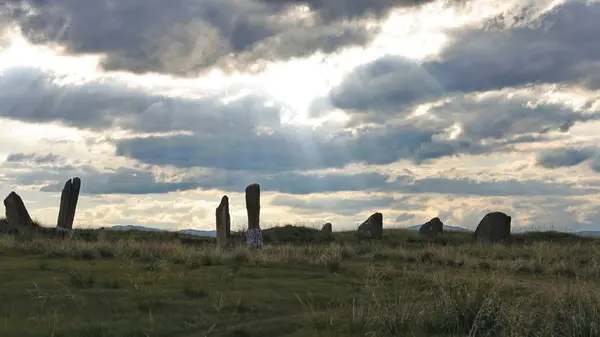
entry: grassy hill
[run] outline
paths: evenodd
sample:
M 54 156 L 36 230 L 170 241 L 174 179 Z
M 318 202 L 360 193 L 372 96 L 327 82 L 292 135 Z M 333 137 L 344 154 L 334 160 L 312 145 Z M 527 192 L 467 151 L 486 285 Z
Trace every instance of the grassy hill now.
M 433 241 L 422 239 L 414 230 L 387 230 L 381 242 L 359 241 L 350 231 L 326 236 L 314 229 L 288 226 L 266 230 L 264 234 L 267 245 L 257 250 L 242 248 L 223 251 L 214 248 L 214 239 L 176 233 L 123 231 L 77 231 L 71 240 L 52 239 L 47 230 L 28 237 L 0 237 L 0 336 L 351 336 L 600 336 L 600 240 L 554 232 L 517 234 L 512 244 L 485 246 L 471 244 L 470 233 L 448 232 Z

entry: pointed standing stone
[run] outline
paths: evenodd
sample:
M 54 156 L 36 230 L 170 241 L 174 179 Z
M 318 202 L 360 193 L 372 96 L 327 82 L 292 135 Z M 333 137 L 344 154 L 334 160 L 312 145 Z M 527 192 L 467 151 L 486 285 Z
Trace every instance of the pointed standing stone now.
M 330 234 L 332 233 L 332 224 L 330 223 L 326 223 L 322 228 L 321 230 L 323 233 Z
M 33 228 L 33 222 L 25 206 L 23 201 L 19 195 L 13 191 L 4 199 L 5 215 L 7 219 L 7 223 L 10 230 L 27 230 Z
M 377 239 L 382 239 L 383 227 L 383 214 L 378 212 L 373 214 L 364 222 L 360 225 L 358 229 L 358 233 L 367 237 Z
M 216 209 L 216 221 L 217 241 L 217 245 L 222 248 L 226 248 L 228 246 L 230 239 L 230 218 L 228 198 L 227 196 L 223 196 L 219 205 Z

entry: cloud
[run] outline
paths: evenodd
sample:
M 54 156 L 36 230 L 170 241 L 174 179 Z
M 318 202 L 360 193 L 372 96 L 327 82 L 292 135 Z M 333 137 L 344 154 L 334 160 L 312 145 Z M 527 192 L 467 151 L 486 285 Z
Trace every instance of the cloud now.
M 14 153 L 7 156 L 6 162 L 15 163 L 30 162 L 36 164 L 49 164 L 58 162 L 62 160 L 61 156 L 53 154 L 52 153 L 43 155 L 31 153 L 27 154 L 23 153 Z
M 285 195 L 276 195 L 269 204 L 281 206 L 287 206 L 296 209 L 304 209 L 313 212 L 317 212 L 332 213 L 347 216 L 351 216 L 364 211 L 371 211 L 378 208 L 386 208 L 394 201 L 394 197 L 382 197 L 346 198 L 342 199 L 334 196 L 316 197 L 302 198 Z
M 396 223 L 397 222 L 403 222 L 411 220 L 416 216 L 413 214 L 407 213 L 403 213 L 399 215 L 395 218 Z
M 375 165 L 388 164 L 405 159 L 416 163 L 461 154 L 482 154 L 511 150 L 516 144 L 545 141 L 552 139 L 546 135 L 551 131 L 566 132 L 577 122 L 583 122 L 600 118 L 600 114 L 574 110 L 559 103 L 532 102 L 535 96 L 527 94 L 507 98 L 505 94 L 494 94 L 484 98 L 472 97 L 458 98 L 431 109 L 429 115 L 400 122 L 394 121 L 384 126 L 362 127 L 351 130 L 304 129 L 299 127 L 283 127 L 267 133 L 214 135 L 189 135 L 142 137 L 125 139 L 116 141 L 117 155 L 135 159 L 147 164 L 160 165 L 171 165 L 182 168 L 203 167 L 237 170 L 270 171 L 310 170 L 329 168 L 341 168 L 352 163 L 362 163 Z M 452 135 L 454 127 L 458 127 L 456 134 Z
M 251 135 L 238 135 L 231 133 L 219 136 L 199 135 L 183 135 L 164 137 L 149 137 L 117 140 L 117 155 L 132 158 L 148 164 L 159 165 L 171 165 L 182 168 L 203 167 L 236 170 L 245 170 L 275 172 L 279 171 L 308 170 L 331 168 L 341 168 L 350 163 L 386 164 L 394 162 L 402 158 L 418 158 L 431 156 L 426 149 L 421 150 L 424 145 L 431 142 L 434 134 L 438 131 L 425 128 L 421 129 L 414 125 L 399 125 L 391 127 L 362 129 L 355 132 L 346 130 L 327 133 L 327 130 L 304 129 L 299 127 L 290 127 L 271 132 Z
M 599 80 L 600 43 L 596 36 L 600 23 L 597 19 L 600 14 L 600 3 L 572 2 L 566 3 L 544 15 L 539 26 L 530 25 L 511 27 L 505 29 L 476 27 L 472 26 L 451 31 L 448 46 L 438 55 L 419 63 L 397 56 L 387 55 L 356 68 L 328 95 L 329 103 L 334 107 L 350 111 L 360 119 L 367 118 L 362 115 L 371 113 L 370 119 L 381 118 L 412 113 L 412 107 L 417 104 L 475 92 L 483 92 L 542 83 L 582 85 L 592 90 L 600 89 Z M 322 103 L 315 102 L 315 115 L 322 113 Z
M 242 96 L 227 104 L 223 102 L 226 93 L 208 93 L 200 98 L 176 98 L 149 92 L 117 81 L 94 81 L 81 84 L 60 84 L 61 77 L 55 74 L 42 72 L 38 69 L 30 68 L 9 68 L 0 75 L 0 99 L 3 103 L 0 109 L 0 116 L 21 121 L 42 123 L 55 122 L 82 129 L 100 130 L 117 127 L 142 132 L 192 131 L 207 134 L 234 132 L 238 134 L 250 133 L 258 126 L 278 126 L 280 121 L 281 107 L 277 105 L 267 106 L 268 98 L 253 94 Z
M 491 92 L 484 95 L 474 95 L 458 97 L 438 105 L 429 110 L 437 119 L 443 121 L 448 125 L 452 123 L 458 123 L 460 127 L 459 139 L 477 142 L 482 140 L 503 139 L 520 136 L 545 134 L 552 131 L 566 132 L 578 122 L 586 122 L 600 119 L 600 114 L 567 106 L 564 102 L 552 102 L 541 99 L 535 92 L 526 91 L 520 92 L 510 92 Z
M 37 167 L 26 171 L 10 171 L 6 172 L 7 177 L 18 185 L 23 186 L 31 185 L 42 186 L 38 189 L 42 192 L 61 192 L 65 182 L 76 176 L 82 179 L 81 193 L 89 195 L 110 194 L 154 194 L 197 189 L 200 185 L 197 181 L 159 181 L 153 172 L 139 169 L 123 168 L 102 171 L 86 165 L 78 166 L 64 165 L 47 168 L 41 168 Z
M 362 45 L 371 40 L 378 29 L 369 26 L 367 20 L 383 17 L 393 8 L 416 6 L 433 0 L 392 0 L 369 2 L 358 0 L 309 0 L 305 1 L 285 0 L 172 0 L 168 2 L 160 0 L 144 0 L 118 1 L 98 0 L 88 5 L 76 0 L 37 1 L 32 0 L 11 0 L 15 10 L 0 12 L 0 19 L 16 23 L 30 41 L 40 44 L 58 44 L 66 47 L 67 52 L 73 54 L 105 54 L 102 65 L 105 70 L 123 70 L 136 73 L 155 72 L 191 76 L 201 71 L 215 66 L 225 69 L 247 70 L 254 65 L 262 63 L 310 55 L 318 51 L 331 53 L 347 46 Z M 301 15 L 300 6 L 308 6 L 309 11 Z
M 545 168 L 552 169 L 562 167 L 567 167 L 574 166 L 578 165 L 592 157 L 596 153 L 591 149 L 581 149 L 561 148 L 543 152 L 540 154 L 537 160 L 537 165 L 541 166 Z
M 37 166 L 33 168 L 25 162 L 21 162 L 19 167 L 11 167 L 0 165 L 7 179 L 23 186 L 37 186 L 42 192 L 60 192 L 66 180 L 76 176 L 82 178 L 82 194 L 151 194 L 200 189 L 205 190 L 218 190 L 228 192 L 240 192 L 250 183 L 260 183 L 261 190 L 299 196 L 317 193 L 356 192 L 365 193 L 373 192 L 409 194 L 443 194 L 459 196 L 525 196 L 548 195 L 573 196 L 598 193 L 599 189 L 592 187 L 578 186 L 568 183 L 548 183 L 538 180 L 519 180 L 515 179 L 491 180 L 478 180 L 467 178 L 448 178 L 440 177 L 416 178 L 412 175 L 374 172 L 351 173 L 347 172 L 302 173 L 294 172 L 268 173 L 237 170 L 209 169 L 195 169 L 178 172 L 157 167 L 148 167 L 105 169 L 101 170 L 88 165 L 67 165 Z M 387 197 L 380 200 L 393 201 Z

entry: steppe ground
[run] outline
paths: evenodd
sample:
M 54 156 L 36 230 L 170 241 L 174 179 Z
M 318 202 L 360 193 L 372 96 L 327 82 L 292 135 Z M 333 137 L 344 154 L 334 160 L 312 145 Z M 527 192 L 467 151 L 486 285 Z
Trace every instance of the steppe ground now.
M 80 230 L 69 240 L 54 239 L 45 231 L 23 237 L 0 236 L 0 336 L 87 336 L 241 336 L 267 337 L 272 336 L 470 336 L 600 336 L 600 240 L 550 232 L 516 235 L 513 243 L 498 245 L 473 245 L 469 233 L 448 232 L 433 241 L 420 238 L 415 231 L 385 230 L 384 240 L 377 242 L 360 241 L 351 233 L 335 233 L 330 237 L 308 228 L 287 226 L 264 231 L 266 246 L 258 250 L 243 248 L 221 251 L 211 245 L 214 239 L 185 236 L 174 233 L 127 232 Z

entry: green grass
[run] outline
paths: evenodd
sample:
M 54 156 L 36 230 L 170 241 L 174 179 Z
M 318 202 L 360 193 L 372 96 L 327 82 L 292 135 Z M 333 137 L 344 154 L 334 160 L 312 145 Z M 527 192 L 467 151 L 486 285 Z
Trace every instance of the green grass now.
M 76 231 L 71 240 L 56 239 L 44 231 L 30 238 L 0 237 L 0 336 L 341 336 L 550 336 L 583 337 L 600 336 L 600 241 L 557 233 L 516 234 L 513 243 L 505 245 L 473 245 L 469 233 L 448 233 L 432 240 L 423 239 L 414 231 L 386 230 L 382 241 L 361 241 L 351 233 L 338 233 L 326 238 L 319 231 L 295 227 L 281 227 L 266 231 L 263 249 L 236 248 L 224 251 L 214 248 L 212 238 L 194 238 L 167 233 Z

